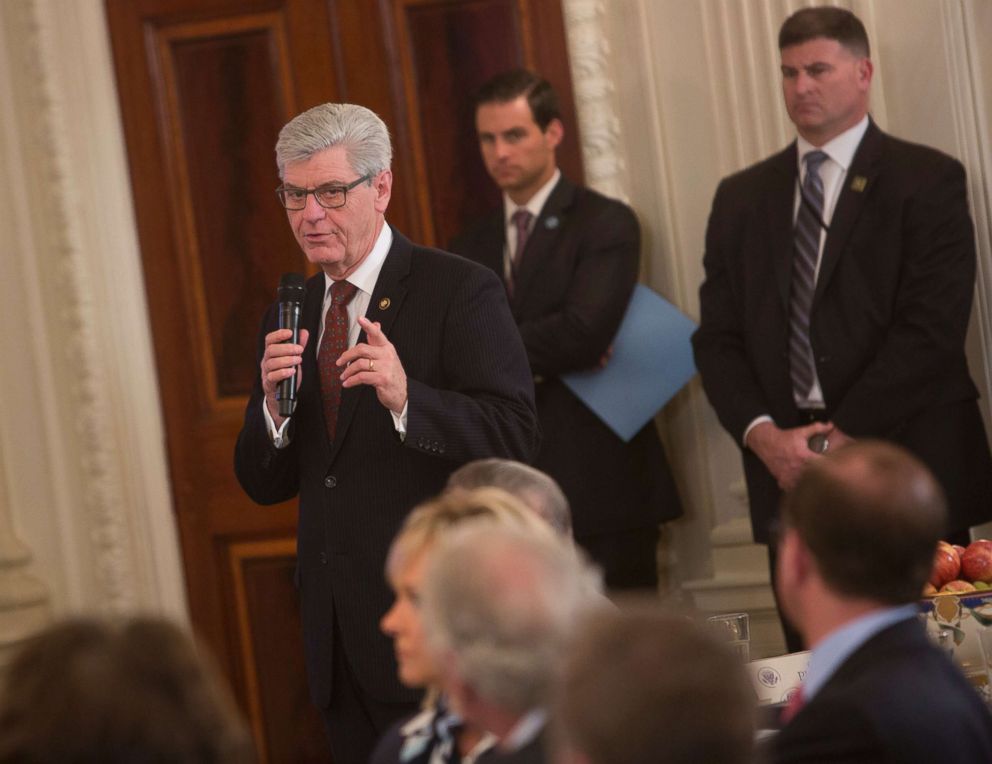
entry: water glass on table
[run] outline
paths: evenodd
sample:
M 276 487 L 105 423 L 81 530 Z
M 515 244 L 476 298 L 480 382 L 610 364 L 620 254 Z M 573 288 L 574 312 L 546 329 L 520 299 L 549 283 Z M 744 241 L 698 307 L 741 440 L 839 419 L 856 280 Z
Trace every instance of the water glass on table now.
M 743 664 L 750 660 L 749 651 L 749 615 L 745 613 L 733 613 L 708 617 L 707 622 L 715 635 L 719 638 L 727 642 L 733 652 L 738 655 Z

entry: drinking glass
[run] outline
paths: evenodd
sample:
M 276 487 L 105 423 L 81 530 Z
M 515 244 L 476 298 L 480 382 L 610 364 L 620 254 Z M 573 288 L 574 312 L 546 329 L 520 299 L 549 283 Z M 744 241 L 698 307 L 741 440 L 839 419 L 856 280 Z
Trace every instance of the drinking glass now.
M 712 616 L 706 620 L 716 635 L 727 642 L 733 652 L 745 663 L 749 661 L 749 615 L 744 612 Z

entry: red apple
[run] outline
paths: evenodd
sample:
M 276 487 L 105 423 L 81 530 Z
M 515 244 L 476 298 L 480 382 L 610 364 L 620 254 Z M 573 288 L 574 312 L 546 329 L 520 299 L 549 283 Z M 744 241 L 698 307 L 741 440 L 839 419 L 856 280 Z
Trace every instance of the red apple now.
M 992 541 L 981 539 L 970 543 L 961 558 L 962 574 L 965 578 L 971 581 L 983 581 L 987 583 L 992 583 Z
M 972 583 L 958 579 L 946 583 L 940 588 L 939 592 L 940 594 L 951 593 L 957 594 L 962 593 L 972 592 L 976 590 L 974 585 Z
M 961 570 L 961 561 L 957 552 L 948 542 L 942 540 L 938 542 L 929 582 L 938 589 L 946 583 L 959 577 Z
M 923 597 L 931 597 L 937 594 L 938 590 L 932 584 L 928 582 L 924 586 L 922 594 Z
M 959 556 L 963 555 L 966 549 L 965 547 L 960 545 L 955 544 L 951 546 L 958 552 Z

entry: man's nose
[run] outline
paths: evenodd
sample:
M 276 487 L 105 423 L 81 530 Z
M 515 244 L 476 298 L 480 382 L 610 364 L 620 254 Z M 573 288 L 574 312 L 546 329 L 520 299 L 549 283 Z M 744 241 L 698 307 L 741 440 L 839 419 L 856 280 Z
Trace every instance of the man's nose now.
M 809 91 L 812 87 L 814 83 L 813 78 L 804 72 L 800 71 L 796 76 L 795 81 L 795 88 L 797 93 L 804 93 Z
M 302 212 L 305 219 L 310 220 L 320 220 L 325 214 L 325 209 L 317 202 L 315 194 L 310 193 L 306 197 L 305 206 Z

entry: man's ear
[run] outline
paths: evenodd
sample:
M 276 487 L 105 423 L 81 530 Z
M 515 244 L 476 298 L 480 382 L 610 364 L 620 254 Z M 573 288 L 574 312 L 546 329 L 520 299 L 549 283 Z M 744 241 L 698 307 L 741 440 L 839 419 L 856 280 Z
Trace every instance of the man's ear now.
M 388 169 L 383 171 L 373 178 L 372 183 L 373 189 L 375 193 L 374 206 L 377 212 L 384 214 L 388 206 L 391 196 L 392 178 L 393 180 L 392 171 Z
M 859 60 L 857 69 L 859 84 L 862 90 L 866 90 L 869 88 L 873 74 L 873 65 L 872 60 L 866 57 Z
M 787 528 L 783 534 L 780 541 L 778 559 L 778 576 L 786 576 L 791 583 L 802 584 L 808 581 L 809 577 L 815 570 L 815 566 L 812 554 L 795 529 Z
M 564 127 L 562 123 L 559 119 L 555 118 L 550 121 L 544 131 L 545 140 L 548 147 L 554 149 L 560 144 L 564 136 Z

